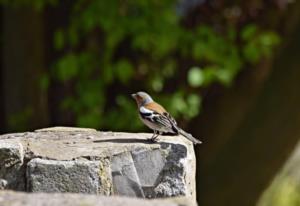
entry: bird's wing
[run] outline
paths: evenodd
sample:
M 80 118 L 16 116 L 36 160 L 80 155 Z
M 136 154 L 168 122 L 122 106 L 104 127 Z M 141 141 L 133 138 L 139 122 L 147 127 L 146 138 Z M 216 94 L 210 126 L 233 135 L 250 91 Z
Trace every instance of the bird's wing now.
M 166 119 L 167 117 L 169 121 L 175 126 L 177 126 L 177 123 L 175 119 L 167 112 L 163 113 L 164 115 L 165 117 L 166 115 Z
M 157 104 L 155 104 L 161 107 L 150 107 L 147 105 L 140 107 L 140 111 L 139 111 L 142 118 L 147 119 L 147 120 L 152 122 L 158 124 L 158 126 L 167 128 L 167 129 L 176 133 L 178 132 L 177 124 L 174 118 L 168 113 L 166 111 L 163 107 Z

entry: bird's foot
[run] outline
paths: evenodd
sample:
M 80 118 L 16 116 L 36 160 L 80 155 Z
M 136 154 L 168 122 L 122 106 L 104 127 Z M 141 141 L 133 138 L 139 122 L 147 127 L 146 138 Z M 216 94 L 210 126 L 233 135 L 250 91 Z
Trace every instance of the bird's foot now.
M 155 138 L 148 138 L 147 140 L 152 143 L 156 143 L 157 141 L 157 139 Z
M 152 137 L 148 139 L 150 142 L 157 142 L 157 137 L 160 135 L 155 132 Z

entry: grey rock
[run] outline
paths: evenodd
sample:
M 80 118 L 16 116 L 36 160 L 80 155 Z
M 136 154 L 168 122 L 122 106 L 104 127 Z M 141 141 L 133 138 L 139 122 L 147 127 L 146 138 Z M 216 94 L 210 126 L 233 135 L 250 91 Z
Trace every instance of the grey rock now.
M 143 149 L 141 150 L 136 150 L 132 151 L 132 157 L 140 179 L 141 183 L 144 187 L 149 187 L 155 185 L 158 180 L 159 182 L 159 177 L 161 172 L 163 169 L 166 162 L 166 158 L 165 158 L 160 150 L 156 149 L 152 150 L 147 150 Z
M 157 143 L 152 143 L 147 140 L 153 134 L 137 133 L 124 133 L 102 132 L 91 129 L 71 128 L 58 127 L 54 128 L 48 128 L 32 132 L 9 134 L 0 136 L 0 140 L 4 142 L 14 140 L 23 146 L 25 151 L 25 159 L 30 161 L 27 166 L 26 182 L 28 191 L 53 192 L 79 192 L 110 195 L 119 195 L 135 197 L 144 197 L 149 198 L 186 196 L 195 202 L 195 158 L 193 146 L 189 141 L 180 136 L 160 136 Z
M 23 177 L 25 173 L 25 171 L 23 165 L 24 152 L 22 144 L 20 142 L 13 140 L 1 140 L 0 138 L 0 172 L 1 186 L 0 186 L 2 189 L 7 188 L 7 189 L 24 190 L 24 181 Z
M 137 172 L 135 167 L 130 153 L 129 152 L 125 152 L 118 155 L 116 155 L 112 157 L 112 162 L 111 166 L 114 189 L 115 194 L 128 196 L 135 197 L 144 197 L 144 196 L 139 179 Z
M 57 132 L 59 131 L 66 132 L 70 131 L 68 132 L 96 132 L 96 130 L 94 129 L 89 128 L 85 128 L 69 127 L 61 127 L 57 126 L 59 127 L 53 127 L 38 129 L 34 131 L 37 132 L 50 132 L 52 131 Z
M 7 181 L 4 179 L 0 179 L 0 190 L 2 190 L 6 188 L 7 186 Z
M 176 198 L 155 200 L 137 199 L 136 198 L 120 197 L 117 196 L 111 197 L 93 195 L 81 194 L 75 194 L 65 193 L 61 194 L 53 193 L 26 193 L 7 191 L 0 191 L 0 205 L 3 206 L 56 206 L 92 206 L 142 206 L 140 205 L 147 206 L 194 206 L 195 204 L 186 198 Z
M 37 158 L 35 158 L 28 163 L 27 168 L 27 191 L 34 192 L 70 192 L 83 193 L 98 194 L 100 190 L 101 185 L 100 166 L 100 161 L 82 161 L 78 160 L 72 161 L 48 160 Z
M 172 144 L 172 145 L 167 144 L 163 143 L 162 146 L 163 149 L 167 149 L 169 152 L 167 157 L 166 158 L 166 162 L 163 169 L 161 171 L 161 178 L 157 185 L 154 189 L 155 194 L 156 192 L 156 197 L 175 196 L 186 195 L 187 193 L 185 181 L 184 176 L 186 173 L 186 171 L 184 171 L 186 165 L 184 165 L 184 160 L 187 156 L 187 148 L 182 145 L 177 144 L 177 145 Z

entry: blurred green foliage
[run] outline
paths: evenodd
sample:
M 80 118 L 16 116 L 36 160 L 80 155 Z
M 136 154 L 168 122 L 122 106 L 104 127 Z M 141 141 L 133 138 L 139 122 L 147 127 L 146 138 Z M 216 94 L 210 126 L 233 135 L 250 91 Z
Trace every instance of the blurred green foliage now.
M 268 186 L 264 191 L 256 205 L 259 206 L 300 206 L 300 175 L 299 171 L 300 167 L 300 146 L 299 141 L 290 153 L 288 159 L 286 159 L 284 165 L 282 165 L 280 170 L 277 173 Z
M 287 174 L 283 175 L 280 172 L 279 174 L 272 183 L 270 187 L 265 191 L 257 205 L 260 206 L 299 206 L 300 204 L 300 196 L 299 189 L 300 191 L 298 179 Z M 294 168 L 297 169 L 299 168 Z
M 15 8 L 22 6 L 26 6 L 33 7 L 35 9 L 40 10 L 44 8 L 45 6 L 49 5 L 53 5 L 57 4 L 58 0 L 0 0 L 0 4 L 7 5 L 11 6 Z
M 266 30 L 255 24 L 250 23 L 239 27 L 233 24 L 223 25 L 221 31 L 205 21 L 192 27 L 186 26 L 183 22 L 183 16 L 179 14 L 176 8 L 179 2 L 172 0 L 159 1 L 155 0 L 130 0 L 126 1 L 114 0 L 97 0 L 92 1 L 82 0 L 73 0 L 67 27 L 58 28 L 54 35 L 53 47 L 63 55 L 53 64 L 48 76 L 43 76 L 41 82 L 42 87 L 46 88 L 52 82 L 48 79 L 56 78 L 65 84 L 73 84 L 74 92 L 65 98 L 61 105 L 62 109 L 72 111 L 75 115 L 78 126 L 101 128 L 117 130 L 137 130 L 141 125 L 136 114 L 136 108 L 128 92 L 135 88 L 149 92 L 175 116 L 183 120 L 188 120 L 198 115 L 201 110 L 201 89 L 217 83 L 227 86 L 231 85 L 241 69 L 255 65 L 263 58 L 271 55 L 274 48 L 279 42 L 279 37 L 274 31 Z M 58 7 L 61 1 L 15 0 L 13 1 L 1 1 L 7 4 L 32 4 L 35 8 L 40 9 L 49 4 Z M 125 88 L 120 90 L 114 90 L 114 88 Z
M 30 125 L 28 124 L 31 123 L 27 120 L 31 118 L 33 114 L 33 110 L 32 107 L 28 106 L 26 108 L 21 111 L 16 111 L 16 112 L 11 114 L 8 119 L 8 124 L 11 128 L 15 129 L 16 128 L 21 131 L 26 131 L 27 127 L 28 129 Z

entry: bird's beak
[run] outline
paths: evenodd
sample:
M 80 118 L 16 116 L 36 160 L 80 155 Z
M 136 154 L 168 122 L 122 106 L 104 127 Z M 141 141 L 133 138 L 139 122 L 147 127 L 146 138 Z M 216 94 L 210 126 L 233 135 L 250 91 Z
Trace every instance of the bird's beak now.
M 135 93 L 133 94 L 130 95 L 135 99 L 136 99 L 136 94 Z

